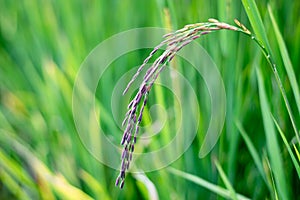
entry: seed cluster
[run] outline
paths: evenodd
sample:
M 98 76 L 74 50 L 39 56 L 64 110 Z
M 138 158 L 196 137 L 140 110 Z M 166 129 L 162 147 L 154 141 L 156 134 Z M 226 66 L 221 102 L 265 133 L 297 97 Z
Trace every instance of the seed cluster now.
M 205 23 L 199 23 L 187 25 L 183 28 L 171 33 L 169 33 L 163 36 L 165 39 L 151 51 L 148 57 L 144 61 L 130 81 L 122 94 L 124 95 L 149 61 L 158 50 L 164 46 L 166 46 L 166 48 L 162 54 L 158 57 L 145 73 L 143 80 L 136 95 L 129 104 L 127 113 L 125 114 L 125 118 L 122 124 L 125 128 L 121 142 L 123 149 L 121 159 L 122 160 L 121 165 L 120 173 L 117 178 L 115 185 L 123 189 L 126 172 L 129 168 L 137 138 L 139 132 L 139 128 L 142 118 L 144 108 L 147 102 L 149 92 L 158 76 L 168 63 L 173 59 L 177 52 L 181 50 L 182 48 L 201 36 L 215 31 L 224 29 L 238 31 L 248 34 L 250 33 L 242 24 L 237 21 L 236 23 L 240 28 L 224 23 L 218 21 L 214 19 L 210 19 Z

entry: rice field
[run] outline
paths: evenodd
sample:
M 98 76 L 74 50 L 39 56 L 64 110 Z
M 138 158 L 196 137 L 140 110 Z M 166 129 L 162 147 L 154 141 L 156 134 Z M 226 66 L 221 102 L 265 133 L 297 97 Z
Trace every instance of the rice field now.
M 1 0 L 0 5 L 0 199 L 203 199 L 300 199 L 300 96 L 299 91 L 300 75 L 300 24 L 299 17 L 300 1 L 265 1 L 243 0 L 239 1 L 163 0 L 142 1 L 138 0 L 108 1 L 100 0 L 78 1 L 37 0 L 17 1 Z M 130 86 L 124 95 L 128 82 Z

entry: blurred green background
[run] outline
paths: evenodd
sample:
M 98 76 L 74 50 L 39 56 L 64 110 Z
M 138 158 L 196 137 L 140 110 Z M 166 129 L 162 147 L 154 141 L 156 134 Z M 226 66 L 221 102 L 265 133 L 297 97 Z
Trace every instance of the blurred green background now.
M 197 41 L 204 47 L 218 66 L 224 81 L 227 99 L 227 113 L 222 134 L 212 152 L 202 159 L 198 157 L 201 142 L 210 118 L 210 103 L 205 84 L 195 70 L 179 59 L 170 65 L 188 78 L 198 97 L 200 113 L 198 134 L 193 143 L 181 158 L 172 163 L 170 167 L 138 176 L 127 174 L 125 188 L 121 190 L 114 186 L 118 171 L 110 168 L 97 161 L 83 146 L 76 131 L 72 114 L 72 91 L 75 78 L 81 64 L 93 48 L 102 41 L 119 32 L 140 27 L 161 27 L 176 30 L 187 24 L 206 21 L 209 17 L 233 24 L 234 18 L 238 19 L 253 31 L 241 1 L 167 0 L 130 0 L 116 1 L 93 0 L 81 1 L 34 0 L 20 1 L 0 0 L 0 199 L 222 199 L 224 195 L 234 199 L 237 193 L 252 199 L 300 199 L 299 147 L 283 100 L 271 69 L 257 45 L 249 38 L 238 33 L 225 31 L 202 37 Z M 299 15 L 300 1 L 264 1 L 256 2 L 288 99 L 299 133 L 300 121 L 298 103 L 286 71 L 294 74 L 297 87 L 300 79 L 300 20 Z M 126 72 L 142 63 L 151 50 L 145 49 L 125 55 L 109 67 L 97 90 L 97 108 L 100 113 L 100 126 L 106 134 L 110 135 L 113 142 L 118 145 L 122 134 L 112 116 L 110 96 L 118 79 Z M 171 133 L 178 125 L 175 117 L 161 132 L 161 136 L 144 145 L 144 152 L 163 146 L 171 139 Z M 158 86 L 151 91 L 149 105 L 158 103 L 166 108 L 176 104 L 170 91 Z M 272 120 L 262 114 L 268 112 L 268 106 L 285 137 L 281 137 Z M 272 9 L 279 32 L 279 37 L 267 8 L 268 4 Z M 147 109 L 142 124 L 149 124 L 151 120 Z M 289 57 L 294 73 L 286 68 Z M 285 44 L 288 54 L 284 54 L 282 44 Z M 86 134 L 98 136 L 88 130 Z M 189 116 L 184 116 L 184 120 L 190 121 Z M 182 98 L 186 98 L 183 91 Z

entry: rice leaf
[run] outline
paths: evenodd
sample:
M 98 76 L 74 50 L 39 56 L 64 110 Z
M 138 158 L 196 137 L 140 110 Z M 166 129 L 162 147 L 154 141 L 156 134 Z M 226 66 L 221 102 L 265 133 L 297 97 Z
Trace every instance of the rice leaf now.
M 226 175 L 221 166 L 217 160 L 216 158 L 215 163 L 215 164 L 220 175 L 227 189 L 229 190 L 231 198 L 235 200 L 237 200 L 236 192 L 235 191 L 233 187 L 229 181 Z
M 6 171 L 1 168 L 0 169 L 0 174 L 1 186 L 2 184 L 4 185 L 11 191 L 16 198 L 24 200 L 28 200 L 32 199 L 26 192 L 22 186 L 15 180 L 14 179 L 14 178 L 10 176 L 10 174 L 6 172 Z
M 260 15 L 258 9 L 254 0 L 242 0 L 242 2 L 248 17 L 255 34 L 257 38 L 267 50 L 269 53 L 271 49 L 269 44 L 264 26 Z
M 280 150 L 276 136 L 274 125 L 272 121 L 272 117 L 271 116 L 267 98 L 264 86 L 263 77 L 261 72 L 259 68 L 256 68 L 256 72 L 258 81 L 259 95 L 260 99 L 260 103 L 262 115 L 266 138 L 267 148 L 270 159 L 270 166 L 273 173 L 277 189 L 279 192 L 279 196 L 283 199 L 289 199 L 288 196 L 288 192 L 286 184 L 286 179 L 284 175 L 283 166 Z
M 300 179 L 300 168 L 299 164 L 296 159 L 290 147 L 286 138 L 279 125 L 274 117 L 272 117 L 275 124 L 279 133 L 280 133 L 280 135 L 288 151 L 294 165 L 296 169 L 299 179 Z
M 147 197 L 147 199 L 156 200 L 160 199 L 159 198 L 157 190 L 154 184 L 153 183 L 144 173 L 140 172 L 141 173 L 137 173 L 133 174 L 134 178 L 144 185 L 146 189 L 146 191 L 144 195 L 144 197 Z M 141 192 L 143 191 L 142 189 Z
M 259 155 L 250 139 L 243 127 L 241 123 L 237 120 L 235 124 L 245 142 L 248 149 L 251 155 L 258 170 L 265 182 L 268 186 L 269 187 L 270 187 L 266 178 L 266 176 L 264 172 L 263 166 Z
M 90 196 L 78 188 L 72 185 L 67 181 L 63 175 L 59 174 L 54 174 L 49 170 L 47 166 L 34 155 L 29 147 L 25 146 L 21 140 L 17 138 L 13 138 L 12 135 L 4 130 L 0 130 L 1 136 L 0 141 L 10 144 L 17 154 L 19 154 L 27 163 L 36 177 L 39 181 L 39 186 L 41 190 L 42 194 L 40 194 L 44 197 L 47 195 L 47 197 L 52 196 L 52 190 L 54 190 L 57 195 L 62 199 L 67 199 L 74 200 L 72 199 L 84 200 L 88 200 L 92 199 Z M 46 190 L 48 194 L 45 194 Z M 46 187 L 44 191 L 42 190 Z M 55 198 L 50 198 L 53 199 Z
M 252 38 L 260 47 L 271 67 L 277 82 L 279 88 L 285 103 L 295 134 L 299 143 L 300 143 L 300 138 L 296 124 L 291 109 L 289 101 L 288 101 L 286 93 L 279 75 L 278 72 L 276 64 L 273 57 L 272 53 L 263 24 L 258 10 L 256 4 L 254 0 L 242 0 L 243 4 L 251 24 L 254 30 L 257 40 L 253 36 Z
M 271 19 L 273 30 L 274 28 L 276 38 L 279 46 L 279 48 L 286 71 L 290 81 L 293 92 L 295 97 L 296 103 L 299 113 L 300 115 L 300 98 L 299 89 L 294 71 L 288 52 L 284 41 L 279 29 L 279 28 L 276 22 L 270 5 L 268 5 L 268 11 Z
M 32 179 L 28 174 L 22 167 L 22 166 L 12 159 L 0 148 L 0 166 L 3 170 L 4 169 L 13 177 L 25 185 L 33 189 L 36 189 L 35 185 Z
M 271 184 L 273 191 L 275 200 L 276 200 L 280 199 L 278 197 L 278 192 L 276 188 L 276 184 L 275 183 L 273 174 L 271 168 L 270 163 L 266 154 L 264 152 L 264 159 L 266 166 L 268 169 L 270 173 L 270 178 Z
M 230 191 L 219 186 L 209 182 L 201 178 L 196 176 L 179 170 L 172 168 L 167 168 L 169 172 L 177 176 L 179 176 L 185 179 L 195 183 L 207 189 L 216 194 L 225 198 L 231 198 L 231 194 Z M 240 194 L 238 194 L 236 195 L 238 200 L 247 200 L 250 199 Z
M 79 175 L 85 184 L 92 190 L 94 194 L 97 198 L 98 199 L 104 199 L 109 200 L 111 199 L 109 195 L 105 189 L 102 184 L 101 184 L 91 175 L 87 172 L 85 170 L 81 169 L 79 173 Z
M 300 155 L 298 150 L 295 144 L 293 144 L 294 149 L 298 158 L 299 163 L 300 161 Z

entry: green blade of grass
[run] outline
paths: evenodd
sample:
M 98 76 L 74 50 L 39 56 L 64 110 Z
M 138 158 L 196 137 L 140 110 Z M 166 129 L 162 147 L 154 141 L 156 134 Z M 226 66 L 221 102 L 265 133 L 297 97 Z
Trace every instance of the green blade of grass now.
M 230 135 L 228 142 L 229 150 L 228 159 L 228 163 L 226 167 L 224 166 L 229 179 L 233 184 L 236 178 L 237 160 L 237 156 L 236 152 L 238 147 L 239 135 L 233 123 L 232 122 L 239 111 L 238 112 L 238 107 L 235 102 L 237 99 L 237 95 L 236 91 L 237 85 L 237 79 L 241 65 L 237 65 L 238 49 L 238 38 L 240 35 L 231 33 L 230 31 L 226 31 L 222 32 L 219 32 L 220 38 L 220 43 L 219 41 L 220 49 L 219 57 L 218 59 L 222 60 L 222 68 L 226 69 L 223 74 L 226 90 L 226 118 L 225 125 L 226 134 Z M 217 5 L 218 9 L 218 20 L 223 21 L 232 21 L 233 16 L 238 16 L 236 4 L 231 0 L 226 1 L 222 0 L 219 0 Z M 224 149 L 220 149 L 220 151 L 224 151 Z M 227 50 L 230 49 L 230 51 Z
M 242 2 L 248 17 L 255 34 L 257 38 L 267 50 L 269 53 L 271 49 L 267 38 L 267 37 L 262 20 L 259 13 L 258 9 L 254 0 L 242 0 Z
M 270 46 L 268 41 L 266 32 L 258 10 L 256 4 L 254 0 L 242 0 L 242 2 L 249 19 L 252 26 L 255 34 L 258 40 L 256 40 L 254 36 L 252 38 L 260 47 L 272 69 L 277 82 L 279 88 L 285 103 L 295 134 L 299 143 L 300 143 L 300 139 L 297 126 L 296 125 L 287 96 L 278 72 Z
M 205 188 L 216 194 L 221 196 L 225 198 L 231 198 L 231 194 L 230 191 L 219 186 L 209 182 L 201 178 L 191 174 L 183 172 L 179 170 L 172 168 L 168 168 L 168 171 L 173 174 L 181 177 Z M 240 194 L 237 194 L 237 199 L 242 200 L 247 200 L 250 199 Z
M 227 177 L 221 166 L 217 160 L 216 158 L 215 163 L 215 164 L 220 175 L 227 189 L 229 190 L 231 198 L 235 200 L 237 200 L 237 196 L 235 191 L 233 187 Z
M 64 176 L 60 174 L 56 174 L 52 173 L 46 165 L 40 160 L 34 154 L 30 148 L 23 144 L 23 141 L 17 137 L 15 137 L 10 133 L 4 130 L 0 129 L 0 140 L 1 142 L 9 144 L 17 154 L 25 160 L 36 177 L 39 181 L 39 187 L 47 187 L 42 189 L 41 190 L 42 194 L 40 195 L 47 196 L 53 196 L 52 190 L 62 199 L 69 199 L 71 200 L 76 199 L 89 200 L 93 199 L 87 194 L 78 188 L 74 186 L 67 181 Z M 49 194 L 44 194 L 46 190 Z M 53 197 L 49 199 L 54 199 Z
M 286 69 L 291 85 L 295 98 L 297 107 L 300 115 L 300 98 L 299 89 L 294 71 L 288 52 L 284 41 L 277 24 L 276 22 L 270 5 L 268 5 L 268 11 L 271 19 L 273 30 L 274 28 L 276 38 L 278 43 L 285 69 Z
M 12 193 L 13 193 L 14 197 L 20 199 L 25 200 L 29 200 L 33 198 L 29 196 L 21 185 L 10 176 L 9 173 L 8 173 L 1 168 L 0 169 L 0 179 L 2 184 L 9 188 Z
M 250 139 L 243 127 L 239 120 L 235 122 L 236 126 L 245 142 L 248 149 L 251 155 L 258 170 L 268 187 L 270 187 L 266 178 L 266 176 L 264 172 L 263 166 L 259 155 Z
M 300 155 L 298 149 L 297 149 L 295 144 L 293 144 L 294 149 L 296 153 L 299 163 L 300 161 Z
M 92 191 L 97 199 L 104 199 L 108 200 L 112 199 L 110 198 L 108 193 L 104 187 L 102 187 L 104 186 L 97 181 L 92 175 L 85 171 L 86 170 L 81 169 L 79 172 L 79 175 L 83 181 Z
M 273 190 L 273 197 L 275 200 L 279 200 L 278 197 L 278 192 L 276 188 L 276 184 L 275 183 L 273 174 L 271 168 L 270 163 L 267 156 L 265 152 L 264 153 L 264 159 L 266 167 L 266 170 L 269 170 L 270 174 L 269 173 L 270 177 L 271 186 Z
M 290 147 L 286 138 L 279 125 L 273 116 L 273 120 L 277 128 L 278 132 L 279 132 L 282 139 L 288 151 L 293 163 L 295 167 L 299 178 L 300 178 L 300 168 L 299 164 L 296 159 Z
M 283 199 L 289 199 L 288 196 L 288 192 L 286 184 L 286 180 L 284 175 L 282 159 L 281 158 L 280 149 L 277 141 L 276 136 L 274 125 L 272 121 L 270 111 L 266 94 L 263 81 L 263 77 L 261 72 L 259 68 L 256 68 L 256 72 L 258 81 L 259 95 L 261 109 L 266 138 L 267 147 L 270 158 L 271 164 L 271 168 L 273 172 L 276 185 L 279 192 L 280 197 Z
M 139 188 L 144 188 L 140 190 L 143 194 L 143 195 L 146 199 L 157 200 L 159 199 L 157 190 L 155 186 L 151 180 L 144 174 L 146 173 L 139 172 L 141 173 L 137 173 L 133 174 L 134 178 L 140 183 Z
M 0 147 L 0 166 L 2 169 L 6 169 L 8 173 L 10 173 L 12 177 L 16 178 L 19 181 L 23 183 L 32 189 L 36 189 L 35 185 L 32 179 L 28 174 L 27 172 L 23 170 L 22 165 L 18 164 L 15 160 L 11 159 Z

